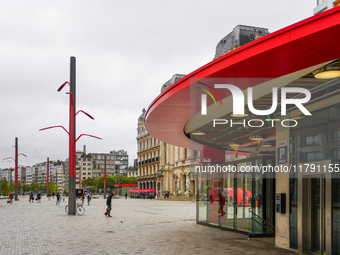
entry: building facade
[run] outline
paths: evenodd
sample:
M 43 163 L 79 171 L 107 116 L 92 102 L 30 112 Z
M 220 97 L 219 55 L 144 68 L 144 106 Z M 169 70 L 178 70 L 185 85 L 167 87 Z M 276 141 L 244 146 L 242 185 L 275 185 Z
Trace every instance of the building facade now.
M 137 149 L 138 163 L 137 167 L 138 173 L 137 181 L 140 189 L 153 189 L 160 193 L 167 192 L 174 195 L 192 195 L 196 194 L 195 184 L 196 178 L 196 174 L 192 166 L 198 164 L 195 160 L 194 164 L 191 160 L 200 158 L 200 153 L 168 144 L 160 141 L 149 134 L 145 127 L 145 108 L 142 112 L 138 119 L 137 134 Z
M 127 151 L 121 150 L 115 151 L 110 151 L 110 153 L 90 153 L 86 154 L 86 146 L 84 146 L 84 150 L 76 152 L 76 186 L 80 187 L 78 182 L 90 178 L 97 178 L 104 175 L 106 166 L 106 174 L 111 176 L 127 174 L 128 164 L 128 155 Z

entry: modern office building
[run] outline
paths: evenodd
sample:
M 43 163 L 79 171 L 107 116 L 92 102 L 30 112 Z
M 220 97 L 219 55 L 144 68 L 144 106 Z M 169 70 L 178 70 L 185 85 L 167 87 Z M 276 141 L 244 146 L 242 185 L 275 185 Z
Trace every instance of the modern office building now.
M 111 152 L 109 153 L 114 155 L 114 174 L 117 175 L 123 175 L 127 173 L 128 167 L 128 160 L 129 160 L 127 151 L 121 150 L 117 150 L 119 151 L 112 150 L 114 151 L 109 151 Z
M 257 39 L 224 54 L 189 74 L 164 90 L 150 105 L 145 114 L 145 126 L 149 135 L 167 145 L 171 144 L 182 148 L 201 151 L 202 155 L 199 166 L 192 166 L 197 172 L 197 223 L 246 234 L 250 237 L 271 237 L 277 247 L 295 250 L 300 253 L 327 254 L 340 254 L 340 225 L 339 221 L 340 209 L 340 175 L 340 110 L 339 106 L 340 84 L 340 5 L 309 18 Z M 226 162 L 226 155 L 235 156 L 235 160 Z M 247 158 L 240 159 L 240 154 Z

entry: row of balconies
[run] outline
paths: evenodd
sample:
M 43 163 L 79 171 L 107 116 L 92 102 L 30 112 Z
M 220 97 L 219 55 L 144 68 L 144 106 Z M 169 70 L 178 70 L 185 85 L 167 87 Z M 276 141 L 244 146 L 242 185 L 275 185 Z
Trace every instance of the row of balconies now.
M 152 158 L 142 161 L 138 162 L 138 164 L 139 166 L 148 164 L 152 163 L 157 162 L 159 161 L 159 157 L 154 157 L 156 158 Z

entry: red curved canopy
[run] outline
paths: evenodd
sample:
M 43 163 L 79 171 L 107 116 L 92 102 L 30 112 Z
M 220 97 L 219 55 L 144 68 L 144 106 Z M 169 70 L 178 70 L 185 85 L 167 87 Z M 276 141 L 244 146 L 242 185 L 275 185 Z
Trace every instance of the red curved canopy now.
M 277 78 L 303 70 L 340 58 L 340 48 L 338 44 L 340 40 L 340 6 L 311 17 L 251 42 L 236 49 L 210 62 L 186 76 L 161 93 L 151 104 L 146 113 L 146 127 L 148 131 L 153 137 L 170 144 L 190 149 L 190 140 L 183 132 L 184 127 L 190 118 L 190 83 L 191 79 L 199 80 L 205 78 L 224 78 L 228 77 L 241 78 Z

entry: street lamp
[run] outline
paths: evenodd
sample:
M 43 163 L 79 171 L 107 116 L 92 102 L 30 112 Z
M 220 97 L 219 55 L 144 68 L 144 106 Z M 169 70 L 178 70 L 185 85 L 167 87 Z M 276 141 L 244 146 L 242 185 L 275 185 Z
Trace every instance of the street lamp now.
M 69 137 L 69 193 L 70 191 L 69 198 L 69 215 L 76 215 L 75 204 L 76 195 L 75 192 L 75 161 L 76 163 L 75 157 L 75 153 L 76 143 L 81 136 L 88 136 L 99 139 L 103 139 L 101 138 L 87 134 L 81 134 L 77 139 L 75 138 L 76 134 L 76 125 L 75 118 L 78 113 L 81 112 L 88 116 L 89 118 L 94 119 L 91 115 L 81 110 L 76 113 L 76 61 L 75 57 L 71 57 L 70 62 L 70 82 L 66 81 L 56 90 L 59 92 L 64 88 L 67 83 L 70 87 L 70 91 L 66 93 L 70 95 L 70 98 L 69 133 L 65 128 L 61 126 L 53 126 L 39 130 L 43 130 L 56 127 L 61 127 L 68 133 Z
M 18 198 L 18 156 L 21 155 L 27 157 L 25 154 L 21 153 L 18 154 L 18 139 L 16 136 L 15 141 L 15 146 L 12 147 L 15 147 L 15 158 L 11 157 L 5 158 L 3 160 L 9 159 L 13 159 L 15 162 L 15 201 L 16 201 L 20 200 Z

